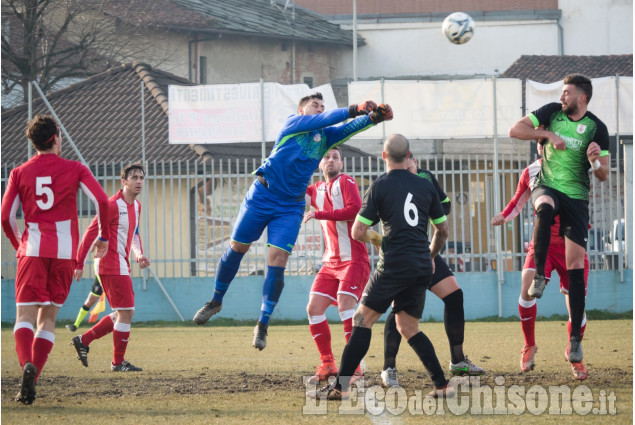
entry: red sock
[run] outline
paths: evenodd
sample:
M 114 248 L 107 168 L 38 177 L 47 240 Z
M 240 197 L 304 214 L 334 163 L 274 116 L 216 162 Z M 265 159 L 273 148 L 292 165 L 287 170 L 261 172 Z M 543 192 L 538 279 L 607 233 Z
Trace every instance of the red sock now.
M 130 331 L 125 332 L 116 330 L 113 331 L 113 364 L 118 365 L 123 362 L 130 335 Z
M 347 344 L 349 340 L 351 335 L 352 329 L 352 318 L 347 319 L 342 321 L 344 329 L 344 334 Z
M 334 361 L 331 344 L 331 337 L 330 328 L 326 319 L 318 323 L 309 325 L 310 332 L 315 342 L 319 352 L 320 356 L 322 362 Z
M 110 315 L 106 315 L 95 325 L 81 336 L 82 342 L 85 345 L 89 345 L 93 340 L 101 338 L 106 335 L 113 331 L 114 327 L 114 323 Z
M 53 347 L 54 344 L 55 343 L 47 338 L 42 338 L 39 331 L 38 336 L 34 339 L 32 349 L 32 363 L 35 367 L 37 371 L 36 378 L 35 378 L 37 382 L 37 380 L 44 366 Z M 54 334 L 49 333 L 53 337 L 54 339 Z
M 26 362 L 32 362 L 32 347 L 34 339 L 34 329 L 30 326 L 28 327 L 20 327 L 14 330 L 14 337 L 16 345 L 16 350 L 18 357 L 19 363 L 22 368 Z
M 586 326 L 586 316 L 585 314 L 580 330 L 580 339 L 582 340 L 583 338 Z M 571 323 L 570 318 L 567 324 L 568 340 L 571 338 Z
M 535 325 L 537 310 L 537 306 L 534 301 L 534 303 L 531 307 L 523 307 L 519 302 L 519 315 L 521 323 L 522 332 L 523 332 L 525 342 L 525 346 L 535 346 Z

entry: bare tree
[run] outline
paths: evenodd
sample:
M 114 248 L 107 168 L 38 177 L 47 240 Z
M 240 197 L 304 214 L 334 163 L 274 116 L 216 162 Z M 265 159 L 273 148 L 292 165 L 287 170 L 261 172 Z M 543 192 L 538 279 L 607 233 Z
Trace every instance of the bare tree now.
M 152 15 L 153 9 L 163 2 L 136 0 L 2 0 L 2 62 L 1 71 L 2 91 L 5 95 L 18 88 L 23 94 L 18 103 L 27 102 L 27 89 L 29 82 L 36 81 L 45 93 L 66 84 L 102 71 L 116 64 L 148 58 L 148 52 L 153 51 L 151 65 L 156 66 L 169 59 L 174 52 L 157 49 L 160 37 L 145 37 L 137 23 L 145 26 L 148 22 L 120 19 L 126 16 L 138 16 L 141 12 L 147 17 Z M 163 31 L 155 21 L 153 32 Z

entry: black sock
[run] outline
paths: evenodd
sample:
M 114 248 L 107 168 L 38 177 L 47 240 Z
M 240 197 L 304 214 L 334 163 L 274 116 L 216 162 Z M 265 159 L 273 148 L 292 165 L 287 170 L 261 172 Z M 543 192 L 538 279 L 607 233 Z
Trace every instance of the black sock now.
M 398 353 L 401 340 L 401 335 L 397 330 L 395 313 L 392 309 L 386 320 L 384 328 L 384 365 L 383 370 L 396 367 L 396 357 Z
M 89 309 L 91 308 L 85 305 L 83 305 L 82 308 L 83 310 L 87 311 L 91 310 Z
M 581 324 L 584 316 L 585 306 L 584 269 L 575 269 L 571 270 L 568 270 L 569 282 L 569 301 L 571 313 L 571 337 L 580 340 L 580 334 Z
M 548 249 L 550 244 L 551 230 L 553 219 L 553 207 L 547 203 L 543 203 L 536 209 L 536 216 L 533 239 L 534 243 L 534 251 L 535 271 L 536 275 L 544 276 L 544 269 L 546 261 Z
M 369 349 L 372 333 L 370 328 L 353 326 L 350 338 L 345 347 L 341 359 L 340 367 L 338 375 L 336 387 L 344 390 L 348 390 L 350 386 L 350 379 L 359 364 Z
M 434 348 L 430 340 L 424 333 L 420 331 L 408 340 L 408 342 L 420 359 L 430 375 L 435 387 L 440 388 L 444 386 L 447 382 L 445 378 L 443 370 L 436 355 Z
M 465 323 L 464 319 L 463 296 L 463 290 L 459 289 L 442 299 L 445 305 L 444 312 L 444 324 L 450 347 L 451 359 L 452 363 L 457 364 L 465 359 L 463 351 L 464 333 L 464 327 Z

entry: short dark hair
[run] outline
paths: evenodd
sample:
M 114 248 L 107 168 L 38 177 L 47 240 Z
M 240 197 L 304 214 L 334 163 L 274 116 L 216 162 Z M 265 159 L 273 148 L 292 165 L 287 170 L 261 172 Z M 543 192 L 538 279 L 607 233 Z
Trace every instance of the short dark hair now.
M 579 74 L 571 74 L 564 77 L 563 82 L 565 84 L 571 84 L 575 86 L 583 92 L 586 96 L 587 104 L 590 102 L 592 95 L 593 89 L 591 80 L 587 77 L 583 75 Z
M 49 115 L 41 115 L 37 114 L 32 120 L 27 121 L 27 126 L 26 135 L 33 144 L 37 151 L 46 151 L 52 148 L 55 139 L 55 135 L 59 134 L 59 128 L 55 119 Z
M 139 163 L 134 163 L 127 166 L 122 170 L 121 175 L 122 180 L 126 180 L 134 170 L 140 170 L 143 174 L 145 177 L 145 170 L 143 166 Z
M 314 93 L 309 95 L 302 98 L 299 102 L 298 107 L 301 108 L 305 106 L 311 99 L 316 99 L 323 100 L 323 97 L 321 93 L 317 92 Z

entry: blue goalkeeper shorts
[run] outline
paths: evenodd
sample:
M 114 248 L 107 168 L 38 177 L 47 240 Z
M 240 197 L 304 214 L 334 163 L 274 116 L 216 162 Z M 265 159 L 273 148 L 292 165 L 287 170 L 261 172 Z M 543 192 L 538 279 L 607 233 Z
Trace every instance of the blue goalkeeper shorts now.
M 273 194 L 270 189 L 266 188 L 256 179 L 246 195 L 240 208 L 231 237 L 233 241 L 243 244 L 250 244 L 259 239 L 266 227 L 268 231 L 267 244 L 291 253 L 299 232 L 305 209 L 305 200 L 292 199 L 281 199 Z

